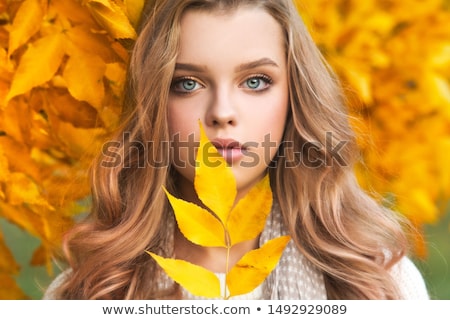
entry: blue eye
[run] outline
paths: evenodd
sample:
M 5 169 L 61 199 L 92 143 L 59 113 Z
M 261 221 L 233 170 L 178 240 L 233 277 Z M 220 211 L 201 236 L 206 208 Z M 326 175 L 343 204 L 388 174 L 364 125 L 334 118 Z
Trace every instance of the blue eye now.
M 256 75 L 258 76 L 253 76 L 245 80 L 243 87 L 250 89 L 253 91 L 262 91 L 268 88 L 272 83 L 273 82 L 271 78 L 265 75 Z
M 183 80 L 181 84 L 182 84 L 183 89 L 188 90 L 186 91 L 190 91 L 194 89 L 195 89 L 196 85 L 196 82 L 194 80 L 188 79 L 187 80 Z
M 172 85 L 172 88 L 175 92 L 180 93 L 189 93 L 193 92 L 202 87 L 196 80 L 189 78 L 180 78 L 182 79 L 175 80 Z
M 256 89 L 260 86 L 261 82 L 261 79 L 255 78 L 251 78 L 246 81 L 247 86 L 251 89 Z

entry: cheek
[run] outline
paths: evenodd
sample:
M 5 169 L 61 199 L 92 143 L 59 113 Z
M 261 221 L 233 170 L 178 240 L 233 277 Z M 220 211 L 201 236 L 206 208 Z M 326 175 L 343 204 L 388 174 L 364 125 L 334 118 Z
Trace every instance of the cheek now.
M 168 126 L 169 132 L 171 137 L 176 133 L 180 132 L 180 126 L 182 123 L 182 121 L 179 121 L 179 116 L 175 107 L 169 104 L 168 109 Z
M 190 169 L 195 163 L 195 144 L 198 127 L 198 122 L 194 113 L 188 113 L 184 111 L 190 109 L 178 104 L 168 104 L 168 124 L 171 143 L 171 161 L 175 168 L 185 177 L 193 175 Z
M 263 124 L 265 125 L 260 126 L 262 131 L 266 134 L 270 134 L 270 139 L 278 144 L 282 138 L 285 127 L 288 110 L 288 100 L 285 96 L 280 94 L 272 97 L 267 102 L 267 107 L 265 111 L 256 113 L 254 117 L 259 118 L 259 123 Z
M 177 108 L 173 107 L 171 108 L 169 105 L 168 120 L 169 132 L 171 137 L 176 134 L 184 135 L 189 128 L 190 121 L 186 119 L 186 115 Z
M 177 101 L 169 103 L 168 108 L 168 124 L 170 136 L 173 137 L 173 135 L 178 134 L 181 136 L 188 136 L 191 134 L 196 134 L 199 129 L 198 120 L 202 119 L 201 118 L 200 112 L 196 106 L 191 104 L 178 102 Z
M 276 110 L 273 118 L 275 130 L 278 140 L 281 140 L 285 128 L 287 115 L 288 113 L 289 105 L 288 90 L 286 85 L 283 90 L 281 92 L 278 98 L 275 102 L 274 100 L 275 106 L 275 110 Z

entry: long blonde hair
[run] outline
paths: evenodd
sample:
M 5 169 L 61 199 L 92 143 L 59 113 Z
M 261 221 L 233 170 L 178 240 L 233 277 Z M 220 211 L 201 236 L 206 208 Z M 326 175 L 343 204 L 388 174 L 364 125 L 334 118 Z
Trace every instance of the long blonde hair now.
M 353 171 L 353 165 L 358 159 L 358 153 L 339 85 L 308 33 L 291 0 L 150 0 L 143 14 L 139 36 L 132 51 L 122 125 L 111 140 L 120 142 L 116 149 L 122 165 L 109 166 L 104 155 L 100 155 L 92 171 L 92 211 L 86 220 L 76 226 L 67 236 L 64 243 L 65 255 L 72 271 L 59 290 L 59 297 L 66 299 L 153 299 L 177 296 L 177 287 L 164 291 L 160 285 L 161 272 L 144 250 L 171 256 L 173 248 L 169 246 L 173 222 L 166 198 L 161 189 L 163 185 L 173 189 L 174 177 L 169 162 L 167 115 L 166 107 L 178 50 L 181 17 L 186 10 L 219 10 L 227 12 L 242 6 L 256 6 L 265 10 L 278 21 L 284 32 L 288 66 L 290 109 L 284 135 L 284 143 L 269 170 L 275 197 L 280 206 L 284 221 L 297 247 L 324 275 L 328 297 L 332 299 L 399 299 L 398 289 L 389 273 L 389 268 L 405 255 L 408 243 L 399 219 L 394 213 L 381 206 L 358 186 Z M 147 165 L 146 160 L 156 158 L 161 160 L 162 165 Z M 310 148 L 306 156 L 304 145 L 330 146 Z M 151 149 L 146 148 L 146 141 L 152 141 Z M 339 149 L 339 158 L 332 151 Z M 305 166 L 305 159 L 312 162 Z

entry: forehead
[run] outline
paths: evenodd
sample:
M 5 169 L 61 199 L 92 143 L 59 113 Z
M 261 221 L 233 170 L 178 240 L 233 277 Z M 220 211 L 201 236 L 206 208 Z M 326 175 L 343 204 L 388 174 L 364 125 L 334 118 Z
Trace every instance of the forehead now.
M 214 58 L 238 56 L 243 59 L 251 59 L 260 58 L 261 55 L 268 56 L 284 56 L 284 41 L 282 28 L 276 20 L 268 13 L 264 9 L 256 7 L 240 7 L 236 9 L 228 12 L 199 10 L 189 10 L 184 13 L 181 22 L 180 45 L 179 60 L 207 60 L 214 60 Z

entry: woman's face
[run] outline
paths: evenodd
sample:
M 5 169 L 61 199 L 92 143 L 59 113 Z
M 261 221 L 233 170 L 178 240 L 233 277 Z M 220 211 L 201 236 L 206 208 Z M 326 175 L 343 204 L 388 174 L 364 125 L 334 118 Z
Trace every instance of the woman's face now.
M 199 141 L 199 119 L 202 123 L 208 137 L 231 166 L 237 182 L 238 197 L 242 197 L 256 182 L 263 177 L 270 162 L 276 153 L 283 134 L 288 107 L 288 88 L 286 58 L 282 29 L 273 17 L 260 8 L 241 8 L 230 13 L 211 12 L 190 10 L 185 13 L 181 22 L 180 49 L 176 64 L 168 106 L 169 128 L 173 144 L 173 165 L 182 177 L 178 187 L 183 196 L 190 198 L 193 190 L 195 143 Z

